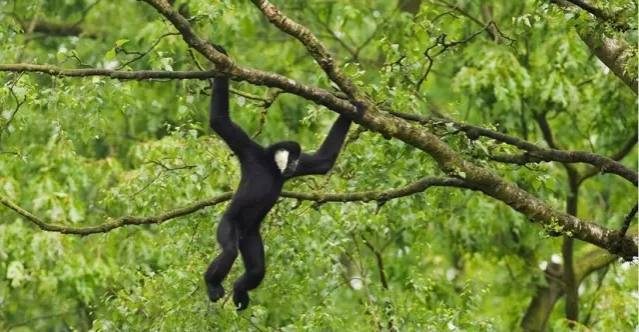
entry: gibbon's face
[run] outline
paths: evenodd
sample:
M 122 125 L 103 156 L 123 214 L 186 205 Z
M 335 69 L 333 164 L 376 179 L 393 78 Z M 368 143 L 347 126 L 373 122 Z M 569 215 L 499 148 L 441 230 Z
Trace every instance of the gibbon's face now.
M 273 160 L 280 173 L 285 177 L 291 176 L 296 170 L 301 153 L 301 148 L 298 142 L 292 141 L 282 141 L 272 145 L 267 148 L 267 153 Z
M 287 176 L 293 174 L 297 167 L 298 159 L 293 157 L 289 151 L 285 149 L 277 149 L 274 154 L 274 160 L 276 164 L 282 175 Z

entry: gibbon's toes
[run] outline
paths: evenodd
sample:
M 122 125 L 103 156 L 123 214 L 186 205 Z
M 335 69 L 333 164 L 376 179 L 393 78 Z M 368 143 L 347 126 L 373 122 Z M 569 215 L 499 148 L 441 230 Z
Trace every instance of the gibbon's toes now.
M 214 48 L 219 52 L 225 55 L 228 55 L 226 50 L 221 46 L 216 44 L 211 44 L 213 48 Z
M 249 299 L 248 292 L 244 291 L 234 291 L 233 296 L 233 301 L 237 309 L 237 311 L 241 311 L 246 309 L 247 308 L 249 303 Z
M 209 299 L 213 302 L 216 302 L 223 297 L 225 293 L 224 288 L 220 285 L 211 285 L 207 284 L 207 291 Z

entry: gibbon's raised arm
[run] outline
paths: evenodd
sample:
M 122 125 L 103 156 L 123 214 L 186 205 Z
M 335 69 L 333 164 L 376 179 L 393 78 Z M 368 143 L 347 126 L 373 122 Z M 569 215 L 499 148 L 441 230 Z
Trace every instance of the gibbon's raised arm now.
M 256 148 L 262 148 L 259 144 L 253 141 L 243 129 L 232 121 L 229 114 L 229 81 L 228 77 L 217 77 L 212 80 L 212 88 L 210 108 L 210 120 L 209 118 L 210 127 L 222 138 L 234 153 L 241 159 Z
M 296 176 L 320 174 L 326 174 L 333 166 L 343 145 L 352 121 L 348 118 L 342 115 L 340 115 L 333 125 L 324 141 L 319 149 L 313 154 L 302 153 L 296 170 L 292 176 Z

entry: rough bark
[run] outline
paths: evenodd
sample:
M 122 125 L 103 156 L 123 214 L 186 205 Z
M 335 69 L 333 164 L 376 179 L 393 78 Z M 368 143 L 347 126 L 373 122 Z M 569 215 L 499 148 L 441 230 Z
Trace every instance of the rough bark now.
M 624 165 L 613 158 L 609 158 L 587 151 L 567 151 L 556 148 L 552 140 L 548 142 L 550 147 L 549 149 L 542 148 L 532 143 L 522 139 L 485 128 L 472 125 L 448 119 L 444 119 L 429 117 L 390 110 L 390 113 L 398 117 L 423 124 L 450 124 L 456 129 L 467 133 L 468 136 L 473 139 L 481 136 L 493 139 L 516 147 L 527 152 L 526 154 L 518 155 L 494 156 L 493 160 L 506 163 L 524 164 L 529 163 L 539 163 L 540 161 L 570 163 L 586 163 L 596 167 L 596 172 L 613 173 L 622 177 L 637 186 L 639 179 L 639 174 L 634 170 Z M 627 150 L 630 150 L 634 144 L 626 143 Z
M 0 203 L 13 210 L 45 231 L 56 232 L 67 234 L 87 235 L 108 232 L 114 229 L 129 225 L 140 225 L 157 224 L 190 214 L 205 208 L 226 202 L 232 198 L 232 192 L 228 192 L 215 197 L 198 201 L 186 207 L 173 210 L 157 215 L 145 217 L 131 216 L 124 216 L 98 225 L 85 227 L 75 227 L 64 225 L 48 223 L 17 205 L 6 197 L 0 196 Z M 334 202 L 365 202 L 374 201 L 383 202 L 393 199 L 409 196 L 424 191 L 433 186 L 452 187 L 476 190 L 465 182 L 458 179 L 439 177 L 424 177 L 404 187 L 382 191 L 371 191 L 348 193 L 303 193 L 284 191 L 279 195 L 283 197 L 301 200 L 314 201 L 319 203 Z
M 622 31 L 626 31 L 631 29 L 630 25 L 626 22 L 620 20 L 616 16 L 589 3 L 581 0 L 565 0 L 566 3 L 570 3 L 593 15 L 599 19 L 611 25 L 616 29 Z
M 558 264 L 550 263 L 545 273 L 547 286 L 539 286 L 532 300 L 521 323 L 521 330 L 527 332 L 539 332 L 544 331 L 548 320 L 555 304 L 564 294 L 562 285 L 563 273 L 561 266 Z M 575 279 L 577 287 L 588 276 L 593 272 L 605 267 L 614 262 L 617 257 L 601 249 L 594 249 L 576 260 L 577 264 L 574 265 L 575 275 Z
M 523 319 L 521 325 L 522 331 L 531 332 L 536 332 L 543 331 L 554 306 L 563 293 L 563 288 L 561 282 L 561 264 L 550 263 L 546 271 L 544 271 L 544 275 L 547 286 L 539 286 Z
M 576 281 L 573 256 L 574 254 L 574 242 L 572 238 L 564 236 L 564 241 L 562 247 L 562 252 L 564 268 L 564 273 L 563 278 L 565 286 L 566 300 L 565 304 L 566 318 L 571 321 L 579 321 L 579 302 L 578 285 Z M 572 169 L 567 168 L 570 192 L 567 201 L 567 207 L 566 212 L 571 215 L 577 216 L 579 199 L 579 174 Z M 575 327 L 570 322 L 569 327 Z
M 449 176 L 460 178 L 474 187 L 480 188 L 482 192 L 507 204 L 517 211 L 525 215 L 532 221 L 553 229 L 559 228 L 563 233 L 604 248 L 621 248 L 620 254 L 626 257 L 632 257 L 639 249 L 639 237 L 626 237 L 620 240 L 616 232 L 594 223 L 586 222 L 562 212 L 557 211 L 540 200 L 488 170 L 463 160 L 458 154 L 436 136 L 421 129 L 406 121 L 383 114 L 375 105 L 369 105 L 364 113 L 360 114 L 356 108 L 347 101 L 336 97 L 320 89 L 306 87 L 275 74 L 261 73 L 237 66 L 229 59 L 216 51 L 205 41 L 195 35 L 188 21 L 166 2 L 158 0 L 144 0 L 173 24 L 182 34 L 184 41 L 217 65 L 221 71 L 243 78 L 250 82 L 276 87 L 312 100 L 341 114 L 347 115 L 366 128 L 386 136 L 397 138 L 429 154 Z M 288 25 L 285 30 L 297 38 L 320 64 L 324 61 L 331 63 L 328 59 L 321 59 L 323 53 L 306 32 L 295 28 L 289 20 L 280 20 L 277 25 Z M 273 15 L 282 15 L 279 11 Z
M 488 170 L 465 160 L 450 147 L 436 136 L 409 122 L 382 112 L 374 105 L 367 103 L 365 112 L 361 113 L 350 101 L 337 97 L 334 93 L 298 82 L 280 75 L 239 66 L 229 58 L 218 52 L 205 40 L 197 36 L 192 29 L 188 20 L 182 16 L 164 0 L 144 0 L 175 26 L 186 43 L 216 65 L 216 71 L 208 75 L 224 74 L 234 79 L 246 81 L 253 84 L 279 88 L 283 91 L 297 95 L 349 117 L 367 129 L 381 134 L 386 137 L 393 137 L 429 154 L 447 175 L 458 179 L 490 196 L 503 202 L 524 215 L 530 220 L 550 229 L 566 234 L 609 250 L 618 250 L 621 256 L 630 257 L 636 253 L 639 246 L 639 236 L 627 236 L 620 239 L 616 232 L 594 223 L 585 221 L 556 210 L 547 204 Z M 300 41 L 320 64 L 335 64 L 324 57 L 327 53 L 323 52 L 306 30 L 295 29 L 294 21 L 284 20 L 278 21 L 278 27 L 284 29 Z M 349 78 L 338 72 L 332 79 L 340 80 Z M 324 66 L 325 71 L 340 70 L 329 66 Z M 273 14 L 273 11 L 264 11 L 265 15 Z M 357 95 L 357 89 L 352 91 Z
M 79 36 L 91 38 L 97 38 L 104 35 L 96 27 L 83 24 L 79 24 L 75 22 L 57 21 L 52 21 L 40 19 L 34 20 L 28 20 L 20 22 L 22 27 L 28 27 L 33 26 L 33 33 L 41 33 L 50 36 L 66 37 L 67 36 Z
M 600 33 L 596 33 L 592 31 L 578 31 L 580 37 L 595 55 L 599 59 L 637 95 L 639 89 L 636 66 L 636 60 L 632 55 L 629 45 L 621 39 L 608 37 Z M 586 11 L 595 16 L 591 20 L 594 24 L 597 19 L 612 25 L 616 29 L 623 31 L 630 29 L 626 22 L 619 22 L 615 16 L 580 0 L 550 0 L 568 12 L 575 7 Z M 635 70 L 627 70 L 634 67 Z
M 630 73 L 636 72 L 636 59 L 634 61 L 629 45 L 624 41 L 617 38 L 610 38 L 603 35 L 590 32 L 579 33 L 580 37 L 593 52 L 598 59 L 600 60 L 637 95 L 639 86 L 637 76 Z M 635 70 L 628 70 L 633 67 Z

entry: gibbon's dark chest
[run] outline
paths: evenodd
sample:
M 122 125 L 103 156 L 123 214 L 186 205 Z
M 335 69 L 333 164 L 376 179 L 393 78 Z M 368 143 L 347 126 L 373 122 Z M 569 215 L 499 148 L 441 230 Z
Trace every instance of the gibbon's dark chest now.
M 283 187 L 284 178 L 279 174 L 274 173 L 266 169 L 258 168 L 248 172 L 242 172 L 241 180 L 236 193 L 241 193 L 243 198 L 250 204 L 262 202 L 272 196 L 276 200 Z
M 283 186 L 284 180 L 278 169 L 274 169 L 265 165 L 256 163 L 242 167 L 242 174 L 240 183 L 232 199 L 232 201 L 226 214 L 227 217 L 246 227 L 251 227 L 257 222 L 262 220 L 276 203 Z

